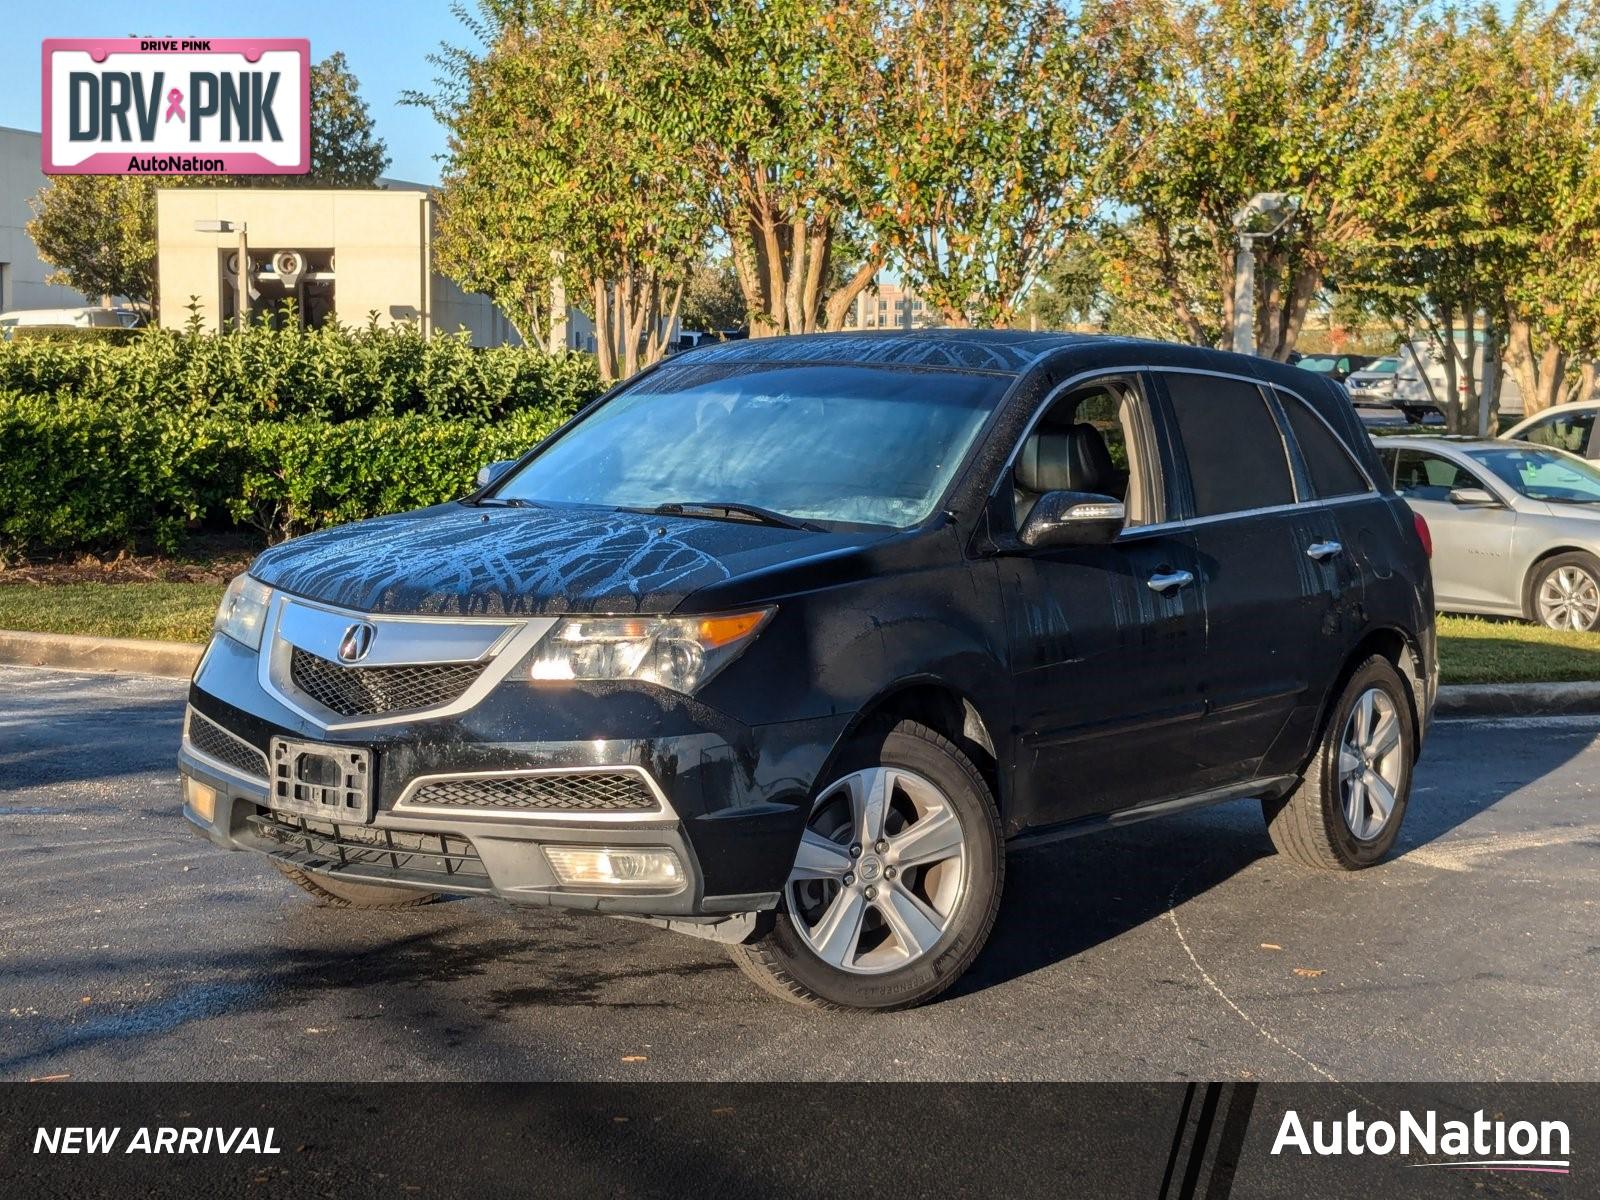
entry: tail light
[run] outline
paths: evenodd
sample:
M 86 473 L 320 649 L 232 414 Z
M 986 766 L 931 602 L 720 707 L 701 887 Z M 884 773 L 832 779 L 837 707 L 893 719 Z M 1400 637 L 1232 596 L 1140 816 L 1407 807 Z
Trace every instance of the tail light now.
M 1413 512 L 1415 530 L 1427 557 L 1431 559 L 1433 552 L 1433 543 L 1430 530 L 1424 518 L 1421 514 Z

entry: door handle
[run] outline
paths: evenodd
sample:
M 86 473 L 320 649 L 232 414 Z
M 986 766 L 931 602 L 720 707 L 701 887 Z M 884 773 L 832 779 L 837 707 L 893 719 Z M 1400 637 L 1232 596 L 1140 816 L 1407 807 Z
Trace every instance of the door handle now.
M 1193 583 L 1194 577 L 1191 572 L 1182 570 L 1174 572 L 1158 573 L 1150 577 L 1147 582 L 1150 589 L 1160 594 L 1165 594 L 1175 589 L 1181 588 Z
M 1324 541 L 1311 544 L 1306 551 L 1308 557 L 1320 562 L 1340 554 L 1343 550 L 1342 544 L 1336 541 Z

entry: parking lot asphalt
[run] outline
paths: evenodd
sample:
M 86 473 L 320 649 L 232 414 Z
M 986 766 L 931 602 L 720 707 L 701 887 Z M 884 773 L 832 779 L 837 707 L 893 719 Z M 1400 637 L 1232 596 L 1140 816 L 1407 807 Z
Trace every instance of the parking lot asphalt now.
M 1600 1031 L 1593 1019 L 1600 968 L 1600 716 L 1442 721 L 1427 746 L 1396 855 L 1357 876 L 1306 873 L 1274 856 L 1255 803 L 1232 804 L 1014 855 L 996 935 L 970 975 L 939 1003 L 885 1015 L 817 1015 L 764 997 L 711 945 L 632 923 L 465 899 L 391 913 L 318 909 L 258 856 L 223 852 L 189 834 L 180 816 L 174 762 L 186 684 L 153 678 L 0 667 L 0 1079 L 147 1080 L 981 1080 L 1026 1079 L 1415 1080 L 1600 1079 Z

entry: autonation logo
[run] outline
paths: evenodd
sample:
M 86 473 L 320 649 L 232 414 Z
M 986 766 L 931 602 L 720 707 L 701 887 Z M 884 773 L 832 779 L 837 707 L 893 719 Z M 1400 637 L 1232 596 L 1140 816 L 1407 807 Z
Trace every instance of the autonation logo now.
M 1570 1134 L 1565 1121 L 1507 1121 L 1488 1118 L 1482 1109 L 1473 1114 L 1471 1121 L 1439 1120 L 1436 1112 L 1428 1111 L 1421 1118 L 1403 1109 L 1395 1122 L 1383 1120 L 1364 1121 L 1355 1109 L 1335 1121 L 1312 1120 L 1308 1130 L 1297 1111 L 1290 1109 L 1284 1115 L 1270 1153 L 1277 1156 L 1289 1151 L 1318 1156 L 1402 1155 L 1447 1156 L 1446 1161 L 1407 1164 L 1411 1166 L 1471 1171 L 1506 1171 L 1569 1174 Z

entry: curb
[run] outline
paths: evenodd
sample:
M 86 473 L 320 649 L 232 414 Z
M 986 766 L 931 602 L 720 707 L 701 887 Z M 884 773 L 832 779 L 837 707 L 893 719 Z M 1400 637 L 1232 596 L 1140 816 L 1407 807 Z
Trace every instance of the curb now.
M 1556 715 L 1600 713 L 1600 682 L 1572 682 L 1505 685 L 1452 685 L 1440 687 L 1434 714 L 1439 717 L 1469 716 Z
M 135 673 L 182 679 L 191 677 L 205 648 L 203 645 L 179 642 L 82 636 L 0 630 L 0 664 L 51 667 L 114 673 Z

